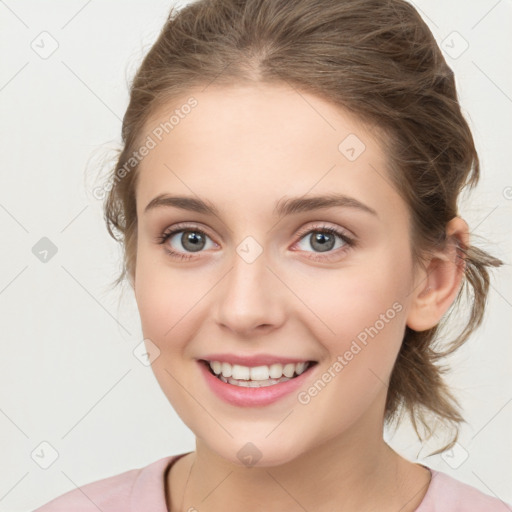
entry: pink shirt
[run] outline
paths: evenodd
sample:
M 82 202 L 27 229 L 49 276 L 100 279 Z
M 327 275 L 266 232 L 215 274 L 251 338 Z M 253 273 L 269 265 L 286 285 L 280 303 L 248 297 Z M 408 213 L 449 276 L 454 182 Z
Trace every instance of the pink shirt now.
M 165 493 L 165 473 L 172 463 L 188 453 L 164 457 L 140 469 L 135 469 L 81 486 L 58 497 L 32 512 L 96 512 L 100 511 L 105 512 L 168 512 Z M 453 478 L 445 473 L 428 468 L 432 474 L 432 479 L 426 494 L 416 512 L 512 512 L 512 506 L 498 499 L 483 493 L 476 489 Z

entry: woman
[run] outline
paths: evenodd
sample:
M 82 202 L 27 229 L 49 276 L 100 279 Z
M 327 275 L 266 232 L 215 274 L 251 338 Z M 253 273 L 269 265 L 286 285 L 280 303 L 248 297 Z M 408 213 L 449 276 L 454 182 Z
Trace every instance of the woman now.
M 504 503 L 442 473 L 400 457 L 383 439 L 383 425 L 397 424 L 407 410 L 419 437 L 418 422 L 432 435 L 433 419 L 456 428 L 464 420 L 436 362 L 462 345 L 482 321 L 489 282 L 488 269 L 502 262 L 471 244 L 468 225 L 458 214 L 457 200 L 464 187 L 477 184 L 480 166 L 471 133 L 459 107 L 453 75 L 427 26 L 411 5 L 401 0 L 201 0 L 172 13 L 135 77 L 122 129 L 124 145 L 111 177 L 105 212 L 109 233 L 124 245 L 124 268 L 118 282 L 128 277 L 136 297 L 149 362 L 166 397 L 196 437 L 196 451 L 163 458 L 148 466 L 88 484 L 41 507 L 40 512 L 63 510 L 150 510 L 160 512 L 247 510 L 369 511 L 502 510 Z M 441 327 L 466 290 L 472 297 L 467 325 L 455 339 L 441 337 Z M 454 447 L 458 431 L 452 440 L 434 454 Z

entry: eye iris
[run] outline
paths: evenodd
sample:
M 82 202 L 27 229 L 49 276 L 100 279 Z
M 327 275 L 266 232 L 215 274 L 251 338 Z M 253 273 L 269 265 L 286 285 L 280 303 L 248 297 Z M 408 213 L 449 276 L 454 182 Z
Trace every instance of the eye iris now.
M 204 239 L 203 235 L 193 231 L 185 231 L 181 238 L 181 242 L 186 249 L 193 251 L 198 251 L 202 249 L 201 243 L 204 245 Z M 188 244 L 192 244 L 189 247 Z
M 309 237 L 311 245 L 319 252 L 328 252 L 332 250 L 335 244 L 336 238 L 340 236 L 337 232 L 329 228 L 324 230 L 312 230 Z M 181 232 L 180 242 L 187 252 L 199 252 L 204 248 L 205 240 L 205 234 L 200 230 L 176 230 L 174 233 Z M 172 233 L 165 236 L 165 240 L 171 237 Z
M 312 236 L 312 247 L 318 248 L 322 251 L 328 251 L 332 249 L 334 245 L 334 235 L 327 233 L 322 233 L 318 232 Z M 316 242 L 317 243 L 321 244 L 317 247 L 315 247 Z

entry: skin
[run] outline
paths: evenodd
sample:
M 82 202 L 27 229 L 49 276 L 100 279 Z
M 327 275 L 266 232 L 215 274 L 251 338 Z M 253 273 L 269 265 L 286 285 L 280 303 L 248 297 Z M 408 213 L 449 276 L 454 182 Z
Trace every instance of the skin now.
M 200 89 L 160 110 L 147 122 L 144 137 L 192 94 L 199 103 L 140 163 L 137 191 L 138 238 L 135 273 L 131 276 L 144 334 L 161 351 L 151 366 L 162 390 L 181 418 L 196 436 L 196 450 L 178 460 L 166 476 L 166 498 L 171 512 L 197 509 L 206 512 L 231 510 L 258 511 L 414 511 L 425 495 L 431 478 L 428 470 L 401 457 L 383 441 L 383 419 L 387 385 L 407 325 L 419 331 L 436 325 L 455 298 L 463 276 L 452 245 L 435 254 L 425 269 L 414 269 L 410 251 L 408 208 L 386 177 L 386 151 L 356 117 L 313 95 L 284 86 L 256 85 Z M 196 359 L 213 352 L 253 354 L 267 353 L 319 361 L 301 390 L 306 390 L 347 350 L 360 332 L 373 324 L 397 302 L 402 310 L 307 404 L 299 403 L 295 392 L 266 407 L 241 408 L 223 402 L 209 389 L 199 371 Z M 350 207 L 335 207 L 276 218 L 272 212 L 275 202 L 284 197 L 317 195 L 335 192 L 344 193 L 375 209 L 377 217 Z M 143 212 L 150 200 L 160 193 L 205 198 L 220 209 L 219 217 L 168 207 Z M 160 245 L 154 239 L 167 229 L 183 221 L 204 230 L 208 236 L 201 251 L 195 253 L 181 244 L 181 232 Z M 312 241 L 311 232 L 325 224 L 357 239 L 357 246 L 347 248 L 339 238 L 331 251 L 322 253 Z M 367 147 L 355 161 L 348 160 L 337 147 L 350 134 L 355 134 Z M 252 236 L 261 246 L 262 254 L 249 265 L 235 250 L 247 236 Z M 256 465 L 246 468 L 236 454 L 247 442 L 253 443 L 263 455 Z M 457 216 L 447 226 L 448 235 L 468 244 L 468 225 Z M 164 247 L 193 256 L 188 261 L 170 257 Z M 301 228 L 310 233 L 298 237 Z

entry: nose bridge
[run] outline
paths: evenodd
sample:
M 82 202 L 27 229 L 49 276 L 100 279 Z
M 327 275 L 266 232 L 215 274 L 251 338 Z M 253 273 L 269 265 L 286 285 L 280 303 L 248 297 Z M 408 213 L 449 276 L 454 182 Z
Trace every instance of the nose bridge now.
M 283 286 L 268 267 L 272 265 L 268 257 L 269 251 L 265 250 L 253 237 L 246 237 L 236 248 L 236 252 L 233 256 L 231 269 L 223 280 L 217 299 L 217 321 L 235 331 L 248 331 L 262 325 L 269 327 L 278 325 L 282 320 L 283 309 L 282 294 L 278 287 Z

